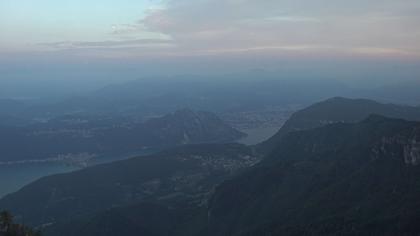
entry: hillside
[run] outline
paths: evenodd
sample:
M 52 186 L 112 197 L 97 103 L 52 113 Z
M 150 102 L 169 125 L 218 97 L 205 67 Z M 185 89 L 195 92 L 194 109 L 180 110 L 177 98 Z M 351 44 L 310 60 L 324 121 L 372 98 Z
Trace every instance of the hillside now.
M 108 164 L 100 165 L 71 173 L 45 177 L 0 200 L 0 209 L 9 209 L 21 217 L 25 216 L 25 222 L 34 226 L 51 223 L 55 226 L 66 225 L 67 222 L 83 218 L 89 218 L 100 212 L 113 207 L 124 206 L 141 203 L 158 202 L 158 206 L 170 206 L 174 208 L 186 205 L 193 209 L 201 206 L 205 203 L 214 187 L 230 176 L 247 167 L 254 165 L 260 159 L 248 147 L 237 144 L 203 144 L 201 145 L 184 146 L 159 153 L 152 156 L 140 157 Z
M 316 105 L 297 113 L 294 117 L 301 117 L 309 110 L 313 120 L 306 119 L 307 123 L 290 123 L 286 128 L 294 124 L 303 125 L 298 130 L 284 133 L 281 138 L 275 139 L 272 151 L 262 159 L 251 147 L 235 144 L 207 144 L 182 146 L 150 156 L 140 157 L 93 167 L 76 172 L 43 178 L 0 200 L 0 209 L 10 209 L 32 226 L 44 225 L 43 233 L 53 236 L 111 236 L 121 234 L 128 236 L 166 236 L 231 235 L 236 236 L 257 235 L 417 235 L 420 231 L 417 222 L 420 217 L 418 198 L 420 194 L 420 122 L 370 115 L 360 121 L 359 117 L 375 109 L 389 115 L 402 115 L 416 120 L 416 109 L 392 105 L 382 105 L 370 101 L 335 98 Z M 182 116 L 176 113 L 159 120 L 152 120 L 150 126 L 163 127 L 178 117 L 189 116 L 190 112 L 181 111 Z M 347 104 L 335 113 L 328 116 L 337 104 Z M 347 110 L 348 119 L 340 120 Z M 325 117 L 331 119 L 323 123 Z M 187 122 L 187 126 L 195 125 Z
M 263 78 L 260 73 L 246 78 L 242 75 L 231 75 L 208 79 L 202 76 L 192 75 L 185 75 L 172 78 L 146 78 L 109 85 L 94 92 L 81 97 L 74 97 L 46 107 L 47 111 L 57 114 L 72 111 L 80 111 L 90 113 L 114 113 L 118 112 L 146 114 L 151 113 L 167 113 L 181 107 L 189 107 L 193 109 L 217 112 L 226 112 L 234 110 L 241 111 L 248 111 L 273 106 L 286 106 L 292 104 L 308 104 L 315 100 L 323 99 L 340 94 L 346 97 L 356 93 L 338 81 L 325 81 L 317 79 L 307 79 L 302 82 L 293 79 Z M 321 86 L 325 89 L 321 92 L 316 86 Z M 293 96 L 300 93 L 302 96 Z M 326 95 L 325 91 L 330 91 Z
M 0 206 L 14 206 L 14 210 L 38 219 L 41 211 L 45 217 L 45 207 L 23 212 L 35 204 L 39 207 L 47 205 L 47 210 L 61 215 L 70 211 L 65 207 L 70 202 L 71 216 L 65 220 L 59 220 L 51 227 L 44 229 L 48 235 L 75 236 L 110 236 L 122 232 L 128 236 L 141 234 L 146 236 L 185 235 L 337 235 L 416 235 L 420 230 L 416 220 L 420 218 L 418 199 L 420 195 L 420 123 L 388 118 L 373 115 L 358 123 L 337 123 L 314 129 L 289 133 L 276 146 L 276 150 L 257 165 L 248 164 L 230 173 L 237 173 L 214 181 L 217 172 L 209 172 L 203 180 L 213 182 L 209 186 L 218 186 L 214 192 L 187 181 L 181 184 L 182 193 L 199 189 L 206 190 L 205 197 L 191 198 L 194 194 L 187 197 L 175 193 L 174 189 L 159 187 L 153 192 L 152 197 L 126 205 L 121 203 L 110 208 L 103 206 L 88 214 L 74 214 L 75 207 L 89 201 L 89 206 L 93 205 L 95 199 L 100 202 L 111 192 L 120 195 L 123 189 L 134 190 L 132 185 L 110 191 L 104 192 L 95 187 L 104 180 L 113 184 L 115 176 L 129 176 L 125 181 L 132 182 L 133 176 L 128 166 L 134 166 L 133 160 L 107 166 L 111 173 L 118 169 L 126 171 L 124 175 L 97 175 L 93 180 L 81 185 L 82 189 L 90 189 L 89 194 L 73 203 L 74 199 L 64 198 L 62 193 L 67 182 L 55 177 L 46 178 L 1 201 Z M 219 145 L 217 149 L 210 145 L 207 150 L 201 146 L 191 146 L 180 151 L 171 150 L 161 155 L 174 160 L 196 156 L 198 152 L 224 153 L 228 149 L 231 157 L 241 147 Z M 176 163 L 161 159 L 165 163 L 163 172 L 148 172 L 165 178 Z M 49 194 L 40 197 L 41 186 L 49 185 Z M 52 203 L 31 201 L 26 203 L 27 196 Z M 77 180 L 79 175 L 85 179 L 89 178 L 77 173 L 66 176 Z M 57 182 L 54 189 L 46 180 Z M 145 169 L 152 170 L 151 165 L 142 163 Z M 79 198 L 70 187 L 71 196 Z M 197 172 L 183 179 L 191 179 Z M 126 198 L 134 195 L 125 193 Z M 137 174 L 146 170 L 140 169 Z
M 392 118 L 398 118 L 416 121 L 420 121 L 420 109 L 416 107 L 406 106 L 391 104 L 383 104 L 372 100 L 364 99 L 351 99 L 339 97 L 335 97 L 312 105 L 293 114 L 290 118 L 273 137 L 262 143 L 259 147 L 261 150 L 267 153 L 274 149 L 276 145 L 283 136 L 289 132 L 310 129 L 323 126 L 329 124 L 341 122 L 350 123 L 358 122 L 366 118 L 372 114 L 376 114 Z
M 227 125 L 214 114 L 206 112 L 198 112 L 185 109 L 160 117 L 150 119 L 144 122 L 114 118 L 91 119 L 87 117 L 74 115 L 53 119 L 46 123 L 20 127 L 0 126 L 0 137 L 2 141 L 0 145 L 1 161 L 56 159 L 76 159 L 82 156 L 88 157 L 106 155 L 117 155 L 135 152 L 140 150 L 169 147 L 185 144 L 208 143 L 221 143 L 230 142 L 245 136 L 241 132 Z
M 371 116 L 360 123 L 352 124 L 338 123 L 311 130 L 289 133 L 277 144 L 274 152 L 259 165 L 251 170 L 219 186 L 211 201 L 209 209 L 210 235 L 417 235 L 420 230 L 417 221 L 420 216 L 418 197 L 420 196 L 420 170 L 419 166 L 420 156 L 420 123 L 385 118 L 380 116 Z

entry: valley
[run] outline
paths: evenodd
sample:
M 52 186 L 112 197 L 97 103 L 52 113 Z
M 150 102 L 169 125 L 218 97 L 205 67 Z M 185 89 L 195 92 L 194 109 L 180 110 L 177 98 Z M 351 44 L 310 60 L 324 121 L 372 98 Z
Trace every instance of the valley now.
M 25 215 L 25 222 L 42 230 L 47 235 L 79 236 L 104 235 L 114 235 L 117 231 L 129 236 L 142 232 L 146 235 L 228 235 L 231 230 L 240 235 L 261 235 L 282 233 L 288 235 L 310 232 L 340 232 L 347 233 L 353 231 L 360 235 L 380 235 L 384 232 L 395 232 L 400 229 L 409 234 L 414 230 L 409 222 L 397 229 L 390 226 L 384 229 L 374 224 L 382 225 L 387 220 L 401 225 L 400 217 L 404 218 L 418 213 L 411 211 L 417 202 L 410 200 L 401 205 L 401 213 L 394 218 L 388 205 L 397 206 L 401 200 L 388 195 L 393 191 L 400 196 L 416 197 L 419 151 L 419 123 L 411 120 L 420 121 L 420 112 L 418 108 L 379 103 L 363 99 L 331 98 L 297 111 L 291 115 L 277 133 L 267 140 L 251 146 L 225 143 L 183 145 L 128 159 L 95 165 L 79 170 L 41 178 L 0 200 L 0 208 L 12 209 L 18 220 Z M 250 113 L 237 126 L 254 128 L 275 117 L 263 118 Z M 382 190 L 373 198 L 364 198 L 361 194 L 370 192 L 369 188 L 376 185 Z M 367 218 L 373 219 L 374 225 L 367 225 L 362 222 L 356 206 L 360 206 Z M 349 214 L 333 213 L 340 207 L 347 207 Z M 278 124 L 286 120 L 287 112 L 280 112 Z M 375 213 L 379 209 L 389 218 L 383 219 Z M 317 205 L 329 206 L 324 213 Z M 338 198 L 348 198 L 348 203 L 340 202 Z M 389 200 L 373 202 L 376 197 Z M 411 179 L 408 186 L 403 182 L 406 178 Z M 145 220 L 152 211 L 155 217 Z M 262 128 L 272 128 L 272 122 Z M 390 174 L 395 179 L 383 178 Z M 107 226 L 107 231 L 102 231 L 102 226 Z M 352 191 L 344 191 L 349 185 Z M 120 213 L 124 218 L 116 219 Z M 338 110 L 352 112 L 347 114 Z M 27 202 L 28 197 L 35 200 Z M 263 218 L 254 218 L 258 214 Z M 108 222 L 117 222 L 111 226 Z
M 420 236 L 420 0 L 374 0 L 352 1 L 322 0 L 172 0 L 122 1 L 82 0 L 61 1 L 0 0 L 0 236 Z
M 0 193 L 0 198 L 5 195 L 17 191 L 22 187 L 42 177 L 55 174 L 64 173 L 99 164 L 121 160 L 136 156 L 140 156 L 149 155 L 160 151 L 160 148 L 150 148 L 129 153 L 119 154 L 97 155 L 85 153 L 60 155 L 54 158 L 35 160 L 0 161 L 0 186 L 2 186 Z M 241 131 L 248 136 L 238 139 L 237 142 L 248 145 L 254 145 L 263 141 L 271 137 L 279 129 L 282 122 L 290 112 L 284 111 L 271 110 L 266 112 L 262 112 L 256 111 L 248 112 L 246 118 L 239 121 L 232 118 L 234 117 L 242 117 L 242 113 L 228 114 L 231 118 L 227 119 L 225 116 L 221 115 L 225 122 Z

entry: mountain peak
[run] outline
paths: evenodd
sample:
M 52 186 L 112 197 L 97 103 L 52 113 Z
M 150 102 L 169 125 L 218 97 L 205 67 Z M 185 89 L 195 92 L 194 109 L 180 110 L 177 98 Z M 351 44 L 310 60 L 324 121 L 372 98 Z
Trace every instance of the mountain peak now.
M 216 115 L 214 113 L 201 111 L 195 111 L 188 108 L 184 108 L 175 111 L 172 113 L 159 118 L 152 119 L 146 122 L 147 125 L 153 132 L 160 131 L 159 136 L 164 137 L 164 139 L 172 139 L 181 140 L 182 144 L 200 143 L 231 142 L 244 136 L 245 134 L 228 125 Z
M 370 114 L 367 118 L 363 120 L 363 123 L 375 123 L 388 120 L 393 120 L 393 119 L 386 117 L 382 115 L 376 114 Z
M 332 97 L 324 101 L 324 102 L 333 101 L 340 101 L 349 100 L 353 100 L 353 99 L 337 96 L 335 97 Z
M 368 122 L 372 122 L 385 119 L 385 117 L 410 120 L 420 121 L 420 109 L 417 107 L 402 106 L 391 104 L 383 104 L 372 100 L 364 99 L 353 99 L 341 97 L 334 97 L 312 105 L 293 114 L 291 117 L 274 136 L 262 144 L 261 147 L 269 152 L 274 148 L 276 142 L 286 134 L 290 132 L 301 130 L 305 130 L 320 127 L 328 124 L 339 123 L 353 123 L 363 121 Z
M 379 103 L 373 100 L 362 98 L 349 98 L 337 96 L 335 97 L 333 97 L 320 102 L 317 104 L 334 103 L 364 103 L 379 104 Z

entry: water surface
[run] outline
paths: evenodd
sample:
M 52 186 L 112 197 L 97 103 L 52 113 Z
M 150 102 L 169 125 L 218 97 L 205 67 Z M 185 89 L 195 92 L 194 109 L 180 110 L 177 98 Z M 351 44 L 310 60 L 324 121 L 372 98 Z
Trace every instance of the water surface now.
M 69 172 L 77 170 L 81 168 L 58 162 L 43 162 L 41 163 L 26 163 L 16 164 L 0 165 L 0 198 L 8 194 L 16 191 L 28 184 L 42 177 L 50 175 Z M 248 136 L 238 141 L 240 143 L 248 145 L 254 145 L 268 139 L 278 131 L 279 127 L 261 127 L 257 128 L 240 130 L 248 134 Z M 153 150 L 144 150 L 127 154 L 116 156 L 104 156 L 94 159 L 89 162 L 89 166 L 109 162 L 125 159 L 131 157 L 151 154 L 160 151 L 157 149 Z
M 262 142 L 273 136 L 280 128 L 281 127 L 260 127 L 256 128 L 246 129 L 242 129 L 240 130 L 248 135 L 248 136 L 236 141 L 242 144 L 250 145 L 254 145 Z
M 25 185 L 31 182 L 44 176 L 60 173 L 70 172 L 78 169 L 77 167 L 66 165 L 62 163 L 52 162 L 48 162 L 44 163 L 30 163 L 20 164 L 0 165 L 0 198 L 9 193 L 15 192 L 21 188 Z

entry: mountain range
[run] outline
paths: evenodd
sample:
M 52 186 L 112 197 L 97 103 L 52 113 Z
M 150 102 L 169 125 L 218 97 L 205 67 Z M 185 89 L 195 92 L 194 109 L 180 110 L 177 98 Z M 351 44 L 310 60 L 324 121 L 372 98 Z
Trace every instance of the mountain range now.
M 209 205 L 209 222 L 210 235 L 417 235 L 420 230 L 416 222 L 420 215 L 418 198 L 420 186 L 420 123 L 387 118 L 375 114 L 356 124 L 338 123 L 314 129 L 289 133 L 277 144 L 275 150 L 258 165 L 244 174 L 224 183 L 218 187 Z
M 290 117 L 275 135 L 258 146 L 263 152 L 270 152 L 284 135 L 290 132 L 315 128 L 334 123 L 351 123 L 358 122 L 366 118 L 372 114 L 376 114 L 392 118 L 398 118 L 416 121 L 420 121 L 420 111 L 417 107 L 391 104 L 385 104 L 366 99 L 351 99 L 340 97 L 335 97 L 314 104 L 296 112 Z
M 116 155 L 135 152 L 141 150 L 169 147 L 186 144 L 203 143 L 219 143 L 230 142 L 245 136 L 245 134 L 233 128 L 226 124 L 214 114 L 208 112 L 194 111 L 187 109 L 183 109 L 163 116 L 149 119 L 145 122 L 113 118 L 92 119 L 76 115 L 70 115 L 56 118 L 44 123 L 39 123 L 22 127 L 10 126 L 0 126 L 0 150 L 2 154 L 0 161 L 9 161 L 55 159 L 63 157 L 79 156 L 85 154 L 89 156 Z
M 369 100 L 333 98 L 309 107 L 294 114 L 275 136 L 264 143 L 253 147 L 236 144 L 206 144 L 182 146 L 155 154 L 92 167 L 71 173 L 45 177 L 0 200 L 0 208 L 9 209 L 30 225 L 41 227 L 46 235 L 63 236 L 85 236 L 138 235 L 155 236 L 178 235 L 182 236 L 215 235 L 221 236 L 270 235 L 418 235 L 420 228 L 417 223 L 420 216 L 418 198 L 420 194 L 420 128 L 418 108 L 376 103 Z

